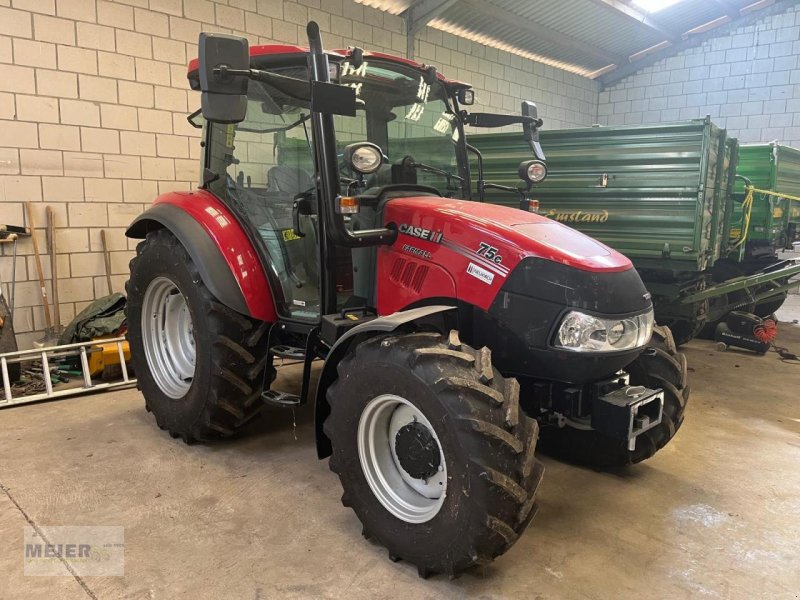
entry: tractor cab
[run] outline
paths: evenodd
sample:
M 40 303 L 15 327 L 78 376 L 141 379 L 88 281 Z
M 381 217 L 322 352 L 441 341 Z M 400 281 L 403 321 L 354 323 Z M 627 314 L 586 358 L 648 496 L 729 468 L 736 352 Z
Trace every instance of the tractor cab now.
M 316 324 L 324 314 L 373 305 L 375 246 L 393 241 L 396 231 L 381 231 L 382 206 L 391 196 L 430 195 L 459 199 L 471 199 L 468 151 L 477 152 L 466 144 L 464 125 L 493 126 L 524 122 L 537 149 L 535 106 L 526 102 L 527 116 L 470 115 L 461 107 L 473 102 L 473 91 L 465 84 L 447 79 L 430 67 L 380 53 L 366 53 L 357 48 L 316 54 L 297 46 L 270 45 L 248 48 L 245 40 L 225 36 L 201 34 L 201 58 L 189 64 L 189 79 L 193 88 L 203 90 L 203 108 L 188 118 L 195 127 L 204 127 L 203 186 L 223 201 L 249 230 L 268 267 L 278 317 L 299 323 Z M 327 229 L 339 231 L 338 244 L 326 244 L 323 235 L 326 204 L 334 208 Z M 319 197 L 321 181 L 330 182 L 331 194 L 322 204 Z M 321 129 L 314 129 L 314 111 L 319 111 Z M 537 177 L 544 177 L 544 164 L 537 160 Z M 492 184 L 478 181 L 479 193 Z M 323 136 L 334 143 L 321 143 Z

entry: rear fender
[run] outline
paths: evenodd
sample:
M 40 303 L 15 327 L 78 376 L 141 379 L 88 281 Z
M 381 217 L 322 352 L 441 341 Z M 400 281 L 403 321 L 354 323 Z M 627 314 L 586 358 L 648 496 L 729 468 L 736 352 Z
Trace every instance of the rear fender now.
M 187 251 L 198 269 L 203 282 L 220 302 L 238 312 L 259 320 L 274 322 L 277 318 L 273 297 L 260 259 L 243 229 L 230 212 L 214 195 L 203 190 L 190 193 L 173 192 L 157 197 L 153 206 L 133 221 L 125 233 L 127 237 L 144 239 L 149 231 L 165 228 L 175 235 Z
M 402 311 L 372 320 L 355 327 L 339 338 L 329 351 L 318 382 L 315 400 L 315 418 L 316 442 L 318 458 L 326 458 L 332 454 L 331 442 L 323 430 L 323 424 L 331 412 L 326 397 L 327 390 L 337 377 L 337 366 L 350 349 L 365 339 L 383 333 L 391 332 L 411 323 L 438 325 L 442 333 L 454 326 L 457 314 L 455 306 L 433 305 Z

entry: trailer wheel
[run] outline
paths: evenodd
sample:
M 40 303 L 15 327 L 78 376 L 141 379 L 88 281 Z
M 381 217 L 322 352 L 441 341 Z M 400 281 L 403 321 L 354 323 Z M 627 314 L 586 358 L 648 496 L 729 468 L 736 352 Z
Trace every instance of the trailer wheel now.
M 148 411 L 152 412 L 159 427 L 187 443 L 211 440 L 231 436 L 243 425 L 258 414 L 263 406 L 260 397 L 265 370 L 274 373 L 266 352 L 268 324 L 255 321 L 219 303 L 204 284 L 191 258 L 177 239 L 165 228 L 147 234 L 146 240 L 138 245 L 136 257 L 130 262 L 130 280 L 126 283 L 128 336 L 133 363 Z
M 785 302 L 788 296 L 788 292 L 784 290 L 776 293 L 774 296 L 770 296 L 758 302 L 753 309 L 753 313 L 762 318 L 768 317 L 774 314 Z M 787 284 L 789 281 L 789 277 L 772 282 L 768 282 L 756 290 L 755 294 L 759 294 L 765 292 L 778 286 Z
M 392 560 L 403 559 L 415 565 L 421 577 L 437 572 L 453 576 L 474 565 L 485 564 L 511 548 L 538 510 L 534 498 L 545 468 L 534 456 L 539 425 L 519 410 L 519 387 L 515 379 L 505 379 L 492 367 L 489 349 L 475 350 L 460 342 L 454 330 L 448 337 L 435 333 L 383 334 L 359 343 L 338 365 L 338 378 L 326 393 L 332 411 L 323 428 L 332 443 L 331 470 L 338 474 L 343 488 L 342 504 L 352 508 L 363 524 L 363 535 L 386 547 Z
M 544 427 L 541 433 L 541 447 L 544 452 L 566 461 L 601 469 L 624 466 L 637 463 L 650 458 L 673 438 L 682 424 L 689 395 L 689 387 L 687 383 L 687 364 L 685 356 L 678 352 L 670 328 L 656 325 L 651 342 L 638 358 L 624 369 L 630 374 L 631 385 L 643 385 L 652 389 L 659 388 L 664 389 L 664 406 L 661 424 L 637 436 L 635 450 L 629 452 L 626 442 L 610 438 L 592 430 L 582 430 L 567 426 L 562 428 Z

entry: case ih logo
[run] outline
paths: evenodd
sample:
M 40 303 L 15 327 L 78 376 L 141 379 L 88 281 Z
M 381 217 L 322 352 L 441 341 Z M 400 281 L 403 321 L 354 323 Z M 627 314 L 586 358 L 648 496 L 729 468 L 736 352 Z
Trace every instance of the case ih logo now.
M 435 231 L 419 227 L 406 224 L 401 224 L 399 227 L 399 231 L 404 234 L 421 239 L 435 243 L 441 243 L 443 238 L 443 233 L 440 231 Z
M 575 211 L 560 211 L 556 209 L 549 209 L 545 216 L 563 223 L 604 223 L 608 221 L 610 213 L 606 210 L 596 211 L 585 211 L 581 210 Z

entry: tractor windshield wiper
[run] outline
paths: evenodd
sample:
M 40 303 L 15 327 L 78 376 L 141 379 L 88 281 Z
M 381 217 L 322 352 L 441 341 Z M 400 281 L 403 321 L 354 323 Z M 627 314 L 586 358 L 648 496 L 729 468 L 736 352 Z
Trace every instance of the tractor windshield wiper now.
M 303 124 L 310 119 L 310 114 L 301 114 L 300 118 L 293 122 L 282 126 L 269 128 L 246 127 L 248 126 L 237 125 L 237 131 L 264 134 L 288 131 L 301 124 Z
M 452 189 L 450 184 L 453 180 L 457 181 L 463 189 L 464 183 L 464 178 L 443 169 L 412 160 L 405 163 L 410 167 L 425 172 L 441 175 L 447 179 L 447 184 L 448 190 Z
M 441 175 L 449 179 L 454 179 L 463 184 L 464 179 L 460 176 L 454 174 L 448 171 L 416 161 L 409 161 L 407 165 L 421 171 L 422 171 Z

